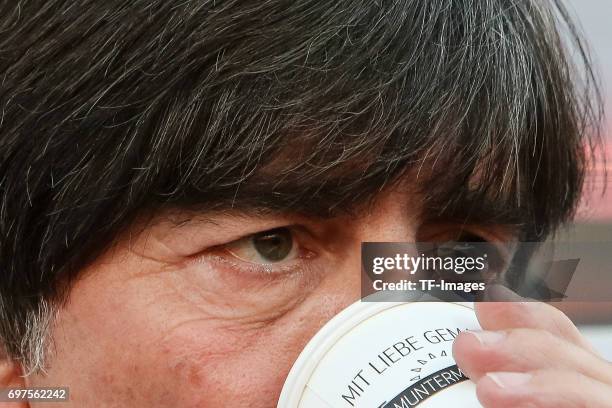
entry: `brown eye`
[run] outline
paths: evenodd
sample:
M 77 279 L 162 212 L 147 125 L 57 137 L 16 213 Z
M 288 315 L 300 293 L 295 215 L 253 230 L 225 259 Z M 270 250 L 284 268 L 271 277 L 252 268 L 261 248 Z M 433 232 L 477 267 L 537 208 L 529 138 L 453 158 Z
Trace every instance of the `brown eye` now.
M 275 229 L 266 231 L 253 235 L 251 239 L 252 239 L 253 246 L 262 259 L 271 262 L 280 262 L 286 258 L 291 254 L 293 247 L 293 237 L 291 231 L 286 228 L 277 228 Z
M 296 258 L 298 253 L 294 235 L 291 229 L 286 227 L 281 227 L 256 233 L 246 237 L 225 245 L 225 247 L 233 256 L 247 262 L 259 264 L 269 264 L 292 260 Z

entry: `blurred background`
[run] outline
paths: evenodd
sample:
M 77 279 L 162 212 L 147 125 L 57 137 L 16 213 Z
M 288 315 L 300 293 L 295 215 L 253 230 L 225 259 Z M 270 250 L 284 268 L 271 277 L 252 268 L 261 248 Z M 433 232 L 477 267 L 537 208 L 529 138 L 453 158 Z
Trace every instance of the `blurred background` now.
M 578 21 L 579 26 L 590 45 L 596 69 L 600 76 L 606 112 L 603 131 L 605 142 L 604 150 L 607 162 L 600 160 L 587 179 L 587 191 L 583 198 L 575 223 L 560 233 L 557 240 L 601 241 L 612 242 L 612 73 L 612 25 L 609 21 L 612 17 L 612 0 L 565 0 L 565 4 Z M 608 360 L 612 361 L 612 302 L 586 302 L 582 303 L 564 304 L 560 307 L 578 324 L 580 329 Z M 587 281 L 594 286 L 609 288 L 612 299 L 612 252 L 603 263 L 609 265 L 609 269 L 605 271 L 592 271 L 593 277 Z M 608 180 L 603 177 L 607 166 Z M 604 186 L 608 191 L 602 196 Z

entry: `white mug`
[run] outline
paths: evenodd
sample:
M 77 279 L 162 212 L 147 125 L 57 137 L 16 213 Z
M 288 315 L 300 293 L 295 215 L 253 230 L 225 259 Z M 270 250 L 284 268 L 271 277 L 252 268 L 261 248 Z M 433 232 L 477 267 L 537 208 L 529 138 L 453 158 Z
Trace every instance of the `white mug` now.
M 452 356 L 452 341 L 460 331 L 480 329 L 471 303 L 430 302 L 371 302 L 359 301 L 341 312 L 326 324 L 307 345 L 294 364 L 284 385 L 278 404 L 278 408 L 404 408 L 481 407 L 476 397 L 475 386 L 458 368 Z

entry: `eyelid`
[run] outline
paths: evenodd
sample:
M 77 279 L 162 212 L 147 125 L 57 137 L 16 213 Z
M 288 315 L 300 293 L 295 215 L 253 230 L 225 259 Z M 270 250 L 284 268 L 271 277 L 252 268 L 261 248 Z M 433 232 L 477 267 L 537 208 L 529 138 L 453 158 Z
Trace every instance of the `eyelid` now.
M 266 229 L 245 235 L 233 241 L 210 248 L 203 256 L 207 256 L 216 263 L 246 273 L 255 273 L 267 275 L 295 273 L 298 270 L 304 270 L 305 260 L 312 258 L 316 255 L 305 243 L 311 236 L 304 227 L 297 225 L 289 225 Z M 258 263 L 243 259 L 231 251 L 228 247 L 248 240 L 256 235 L 277 229 L 278 228 L 286 228 L 290 230 L 295 241 L 297 256 L 290 260 L 271 263 Z
M 487 242 L 496 243 L 511 243 L 515 240 L 513 231 L 503 226 L 486 227 L 476 224 L 461 224 L 450 222 L 445 222 L 441 223 L 433 223 L 422 227 L 427 232 L 421 235 L 418 240 L 422 242 L 435 241 L 437 237 L 446 236 L 450 239 L 460 241 L 455 239 L 462 234 L 471 234 L 480 237 Z M 496 229 L 507 229 L 507 231 L 493 231 Z
M 218 214 L 210 214 L 206 216 L 192 217 L 183 216 L 184 220 L 167 220 L 168 215 L 160 215 L 153 224 L 153 228 L 149 231 L 147 235 L 153 234 L 156 240 L 163 243 L 175 257 L 187 258 L 197 256 L 211 249 L 262 231 L 283 227 L 293 227 L 298 220 L 292 216 L 282 214 L 266 217 L 237 212 L 229 213 L 224 213 Z
M 492 231 L 491 228 L 485 228 L 479 225 L 459 224 L 451 222 L 445 222 L 437 223 L 422 226 L 428 232 L 421 235 L 417 240 L 421 242 L 437 242 L 447 240 L 461 242 L 461 234 L 472 235 L 479 237 L 489 244 L 494 246 L 499 259 L 506 265 L 510 263 L 513 257 L 516 247 L 514 238 L 510 231 L 506 233 Z M 505 226 L 499 226 L 500 230 Z
M 515 243 L 510 241 L 505 241 L 493 234 L 485 233 L 478 231 L 474 232 L 469 232 L 480 237 L 485 240 L 488 244 L 493 245 L 499 253 L 505 262 L 510 262 L 513 256 L 515 249 Z
M 514 247 L 510 248 L 507 244 L 510 242 L 503 241 L 501 240 L 493 234 L 486 233 L 481 231 L 477 229 L 465 229 L 462 231 L 468 234 L 474 235 L 484 240 L 486 244 L 493 246 L 498 253 L 500 260 L 506 264 L 510 262 L 513 256 Z M 460 242 L 463 240 L 457 240 Z
M 230 268 L 241 273 L 264 275 L 286 275 L 295 273 L 301 271 L 300 264 L 302 262 L 299 258 L 289 263 L 267 264 L 259 264 L 242 260 L 232 255 L 230 257 L 217 254 L 212 254 L 208 256 L 210 260 L 218 265 Z
M 224 249 L 230 254 L 236 258 L 242 261 L 249 263 L 269 265 L 275 265 L 284 263 L 289 262 L 284 260 L 276 262 L 266 262 L 262 258 L 262 262 L 250 261 L 249 259 L 245 259 L 239 252 L 241 250 L 249 250 L 249 248 L 240 248 L 240 246 L 247 246 L 252 244 L 252 239 L 257 235 L 269 231 L 273 231 L 277 229 L 272 230 L 267 230 L 260 233 L 249 235 L 237 240 L 235 240 L 227 244 L 223 245 Z M 294 253 L 298 257 L 300 248 L 294 233 L 289 229 L 293 241 L 291 249 L 288 255 Z M 256 252 L 253 246 L 252 252 Z M 259 256 L 256 253 L 251 255 Z

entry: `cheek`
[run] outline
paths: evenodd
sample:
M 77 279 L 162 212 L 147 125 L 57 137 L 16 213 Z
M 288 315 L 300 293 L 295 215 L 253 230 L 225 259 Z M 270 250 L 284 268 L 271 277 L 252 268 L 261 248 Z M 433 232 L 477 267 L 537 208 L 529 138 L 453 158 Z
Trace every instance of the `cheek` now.
M 250 330 L 240 335 L 220 334 L 209 332 L 205 338 L 200 327 L 178 331 L 164 340 L 164 344 L 161 348 L 165 355 L 163 359 L 168 375 L 175 379 L 180 394 L 192 394 L 198 406 L 228 406 L 228 400 L 235 406 L 264 407 L 275 406 L 286 375 L 302 346 L 300 339 L 293 332 L 289 335 L 279 325 L 273 328 L 269 327 Z M 198 334 L 199 340 L 194 338 L 193 334 Z
M 153 402 L 160 406 L 174 406 L 169 403 L 179 401 L 172 393 L 175 381 L 164 368 L 164 355 L 156 344 L 159 339 L 159 321 L 149 319 L 143 314 L 136 298 L 129 296 L 127 291 L 108 281 L 94 283 L 86 279 L 73 287 L 69 301 L 60 312 L 53 330 L 53 348 L 46 375 L 37 375 L 30 378 L 31 386 L 68 386 L 73 407 L 119 406 L 126 407 L 151 406 Z
M 168 296 L 154 280 L 125 279 L 124 270 L 115 269 L 92 274 L 73 286 L 70 300 L 61 312 L 54 331 L 55 353 L 47 376 L 34 376 L 29 379 L 31 386 L 69 386 L 73 405 L 79 407 L 120 406 L 124 408 L 150 406 L 176 406 L 185 407 L 228 406 L 275 407 L 285 378 L 291 366 L 306 343 L 326 321 L 356 298 L 359 282 L 338 274 L 332 274 L 290 309 L 270 320 L 229 319 L 207 316 L 191 303 Z
M 285 379 L 293 363 L 310 338 L 334 315 L 354 300 L 354 292 L 342 293 L 334 282 L 327 282 L 295 308 L 274 321 L 263 324 L 227 324 L 204 327 L 203 323 L 193 322 L 176 328 L 163 337 L 161 346 L 164 356 L 163 361 L 169 375 L 176 379 L 180 392 L 185 394 L 194 393 L 198 394 L 196 406 L 226 406 L 230 405 L 267 408 L 276 406 Z
M 101 314 L 90 312 L 87 318 L 70 318 L 71 314 L 66 312 L 58 325 L 57 353 L 47 377 L 39 377 L 34 386 L 69 386 L 74 405 L 80 407 L 117 406 L 126 407 L 159 406 L 201 407 L 230 405 L 267 408 L 275 406 L 285 379 L 293 363 L 308 340 L 341 305 L 337 303 L 338 298 L 321 296 L 307 301 L 298 308 L 272 323 L 265 325 L 224 327 L 205 320 L 185 321 L 167 330 L 162 329 L 158 321 L 140 325 L 126 325 L 126 321 L 119 318 L 100 320 Z

